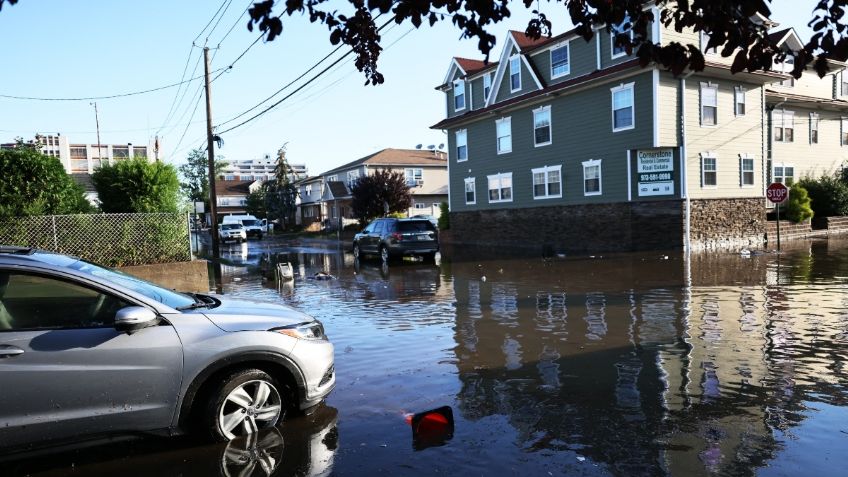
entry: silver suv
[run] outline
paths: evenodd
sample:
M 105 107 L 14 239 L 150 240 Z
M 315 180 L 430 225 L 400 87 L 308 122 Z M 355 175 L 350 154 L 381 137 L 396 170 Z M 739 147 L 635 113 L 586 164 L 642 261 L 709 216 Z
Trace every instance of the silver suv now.
M 289 410 L 307 410 L 320 403 L 335 385 L 333 346 L 326 337 L 321 322 L 283 305 L 251 302 L 210 295 L 177 293 L 125 274 L 64 255 L 23 248 L 0 247 L 0 447 L 9 448 L 103 433 L 151 432 L 177 434 L 193 430 L 221 442 L 277 425 Z

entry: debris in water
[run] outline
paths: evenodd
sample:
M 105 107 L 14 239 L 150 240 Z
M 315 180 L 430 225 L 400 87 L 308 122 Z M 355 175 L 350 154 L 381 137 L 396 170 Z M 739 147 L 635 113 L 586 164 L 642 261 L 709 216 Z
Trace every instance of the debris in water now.
M 581 456 L 577 456 L 577 460 L 581 462 L 583 462 L 587 459 L 585 457 Z

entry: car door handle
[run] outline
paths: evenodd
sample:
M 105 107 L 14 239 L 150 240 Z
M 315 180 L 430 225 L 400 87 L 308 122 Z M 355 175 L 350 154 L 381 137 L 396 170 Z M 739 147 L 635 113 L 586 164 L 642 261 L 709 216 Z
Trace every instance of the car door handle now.
M 13 357 L 24 353 L 24 350 L 17 347 L 12 346 L 8 345 L 0 345 L 0 359 L 5 358 Z

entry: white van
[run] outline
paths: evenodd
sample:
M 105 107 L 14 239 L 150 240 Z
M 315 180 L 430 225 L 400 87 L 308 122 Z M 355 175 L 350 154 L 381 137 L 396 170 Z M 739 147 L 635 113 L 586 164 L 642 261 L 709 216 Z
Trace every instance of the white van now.
M 243 226 L 248 237 L 254 236 L 261 240 L 267 229 L 267 219 L 258 219 L 252 215 L 230 215 L 223 217 L 223 224 L 237 223 Z

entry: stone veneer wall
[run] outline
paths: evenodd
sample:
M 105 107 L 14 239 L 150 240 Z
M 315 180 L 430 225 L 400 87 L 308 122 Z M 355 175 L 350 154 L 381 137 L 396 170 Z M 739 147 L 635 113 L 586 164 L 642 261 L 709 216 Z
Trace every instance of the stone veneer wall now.
M 735 199 L 691 199 L 690 238 L 694 250 L 760 246 L 765 242 L 766 226 L 766 212 L 764 198 L 737 198 Z
M 531 208 L 451 212 L 451 236 L 453 243 L 533 250 L 542 253 L 546 250 L 557 252 L 584 253 L 597 252 L 619 252 L 639 250 L 677 249 L 683 247 L 683 212 L 682 201 L 665 201 L 537 207 Z

